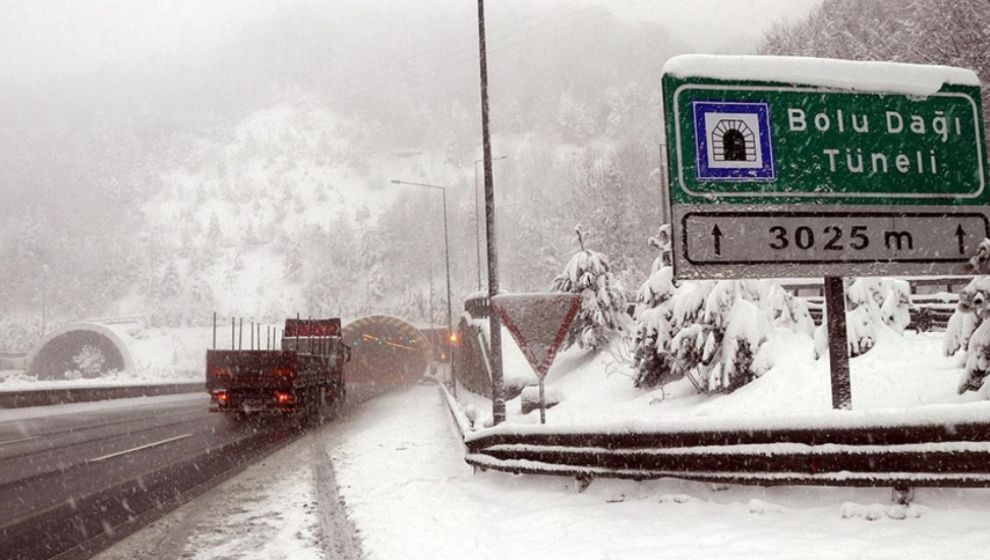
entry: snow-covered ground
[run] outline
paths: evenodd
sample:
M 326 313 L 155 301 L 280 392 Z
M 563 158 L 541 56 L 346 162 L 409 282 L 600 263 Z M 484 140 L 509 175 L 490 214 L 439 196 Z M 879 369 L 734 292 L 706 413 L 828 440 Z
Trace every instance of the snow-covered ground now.
M 597 427 L 614 425 L 647 427 L 675 420 L 722 418 L 727 424 L 742 419 L 764 418 L 771 423 L 776 418 L 798 419 L 808 415 L 824 416 L 843 415 L 843 411 L 832 411 L 829 363 L 827 358 L 815 360 L 812 339 L 779 329 L 774 340 L 773 367 L 756 380 L 729 394 L 699 394 L 689 380 L 683 379 L 651 391 L 634 388 L 632 380 L 631 357 L 615 344 L 608 351 L 592 354 L 574 347 L 561 353 L 546 378 L 546 384 L 562 398 L 561 403 L 547 412 L 548 424 Z M 958 396 L 956 388 L 963 369 L 958 357 L 944 357 L 941 352 L 942 333 L 916 333 L 910 330 L 899 336 L 889 329 L 878 329 L 878 342 L 870 352 L 850 360 L 853 411 L 896 414 L 905 420 L 929 414 L 933 410 L 948 409 L 990 415 L 985 396 L 972 391 Z M 478 427 L 490 421 L 490 400 L 461 390 L 458 395 L 464 407 L 473 407 L 478 413 Z M 516 371 L 530 368 L 507 332 L 503 330 L 505 369 Z M 521 396 L 507 401 L 507 419 L 510 424 L 533 424 L 539 422 L 539 412 L 521 415 Z
M 464 461 L 464 448 L 436 386 L 425 382 L 366 402 L 345 417 L 307 436 L 105 553 L 100 559 L 141 558 L 367 558 L 377 560 L 429 558 L 507 558 L 578 559 L 657 558 L 710 560 L 747 559 L 979 559 L 990 549 L 990 489 L 918 489 L 910 506 L 894 505 L 890 489 L 719 486 L 674 480 L 640 482 L 597 480 L 584 490 L 573 478 L 476 473 Z M 774 367 L 757 380 L 731 394 L 700 396 L 684 380 L 652 392 L 634 389 L 625 357 L 615 350 L 592 355 L 576 349 L 562 353 L 547 379 L 563 400 L 548 412 L 548 424 L 557 427 L 611 427 L 701 423 L 780 422 L 889 414 L 909 420 L 962 410 L 977 416 L 990 414 L 990 408 L 979 394 L 956 395 L 955 388 L 962 368 L 958 360 L 940 355 L 941 334 L 881 332 L 874 350 L 851 360 L 853 412 L 831 411 L 828 360 L 815 360 L 810 337 L 780 338 Z M 491 410 L 488 399 L 460 390 L 458 399 L 483 422 Z M 508 424 L 529 428 L 538 421 L 538 412 L 521 415 L 519 397 L 508 402 Z M 520 373 L 528 365 L 506 332 L 505 367 Z
M 473 473 L 462 461 L 462 450 L 442 403 L 430 388 L 418 387 L 371 402 L 342 425 L 341 447 L 333 455 L 343 493 L 370 559 L 441 558 L 543 558 L 547 559 L 656 558 L 700 559 L 785 558 L 984 558 L 990 537 L 982 527 L 990 520 L 990 491 L 918 491 L 915 505 L 905 508 L 892 506 L 888 489 L 862 490 L 803 488 L 766 489 L 738 487 L 715 490 L 711 485 L 673 481 L 642 482 L 596 481 L 583 493 L 570 478 L 517 476 L 494 473 Z
M 965 560 L 985 558 L 990 542 L 990 490 L 918 490 L 911 507 L 893 506 L 888 489 L 775 488 L 723 487 L 672 480 L 636 482 L 597 480 L 583 492 L 571 478 L 514 476 L 501 473 L 475 473 L 463 460 L 463 448 L 437 389 L 430 385 L 417 385 L 367 402 L 353 413 L 277 453 L 101 555 L 100 560 L 131 558 L 352 558 L 351 552 L 336 552 L 327 534 L 348 526 L 339 519 L 327 463 L 335 468 L 337 489 L 358 535 L 364 558 L 375 560 L 459 558 L 624 559 L 650 558 L 687 560 L 770 559 L 942 559 Z

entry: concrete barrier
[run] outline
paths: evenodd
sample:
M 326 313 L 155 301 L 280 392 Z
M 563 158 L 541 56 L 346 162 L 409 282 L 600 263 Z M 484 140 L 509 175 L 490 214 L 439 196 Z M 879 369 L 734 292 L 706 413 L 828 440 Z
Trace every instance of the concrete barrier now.
M 35 406 L 43 406 L 114 399 L 201 392 L 205 392 L 205 382 L 167 384 L 134 386 L 102 387 L 54 389 L 45 389 L 21 391 L 0 391 L 0 408 L 15 408 Z

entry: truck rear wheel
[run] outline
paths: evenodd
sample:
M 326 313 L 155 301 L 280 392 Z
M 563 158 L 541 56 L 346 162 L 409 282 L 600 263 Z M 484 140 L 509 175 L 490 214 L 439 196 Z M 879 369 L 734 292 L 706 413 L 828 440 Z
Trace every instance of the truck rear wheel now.
M 247 423 L 249 419 L 248 414 L 242 410 L 238 410 L 233 412 L 227 412 L 223 414 L 228 425 L 232 427 L 239 427 Z
M 323 392 L 320 388 L 315 387 L 305 391 L 305 396 L 306 400 L 304 410 L 305 417 L 304 421 L 307 426 L 317 426 L 323 423 L 324 419 L 325 404 L 325 400 Z
M 343 413 L 346 395 L 344 386 L 342 384 L 334 393 L 330 402 L 331 418 L 336 419 Z

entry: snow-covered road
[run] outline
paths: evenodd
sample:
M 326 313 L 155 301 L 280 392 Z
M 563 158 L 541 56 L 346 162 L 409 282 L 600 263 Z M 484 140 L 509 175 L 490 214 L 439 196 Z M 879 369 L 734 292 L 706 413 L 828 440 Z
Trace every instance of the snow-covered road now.
M 676 481 L 632 482 L 598 480 L 582 493 L 573 479 L 550 477 L 523 477 L 490 472 L 475 474 L 463 461 L 463 451 L 435 386 L 419 385 L 367 402 L 342 419 L 298 441 L 100 556 L 101 560 L 132 558 L 353 558 L 356 553 L 375 560 L 444 559 L 676 559 L 680 560 L 803 559 L 984 559 L 990 547 L 990 490 L 919 490 L 910 509 L 891 505 L 889 489 L 761 488 L 734 487 L 714 490 L 711 485 Z M 350 520 L 341 519 L 327 457 L 336 471 L 336 481 Z M 361 550 L 350 539 L 355 532 L 347 523 L 355 525 Z M 343 553 L 331 549 L 342 538 Z

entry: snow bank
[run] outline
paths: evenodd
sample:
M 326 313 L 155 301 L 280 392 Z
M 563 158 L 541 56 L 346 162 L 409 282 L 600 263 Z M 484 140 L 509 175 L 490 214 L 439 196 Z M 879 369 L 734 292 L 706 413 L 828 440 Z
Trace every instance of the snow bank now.
M 883 426 L 902 424 L 938 425 L 985 421 L 990 415 L 990 402 L 983 402 L 980 394 L 957 395 L 956 385 L 962 367 L 955 358 L 941 354 L 941 334 L 909 332 L 902 336 L 885 327 L 878 328 L 876 345 L 870 352 L 850 360 L 853 411 L 832 411 L 829 359 L 816 359 L 810 337 L 777 327 L 771 341 L 763 346 L 754 364 L 763 374 L 730 394 L 700 394 L 686 378 L 647 392 L 633 387 L 631 365 L 619 343 L 596 355 L 573 348 L 559 355 L 546 380 L 568 397 L 547 413 L 549 430 L 569 432 L 602 431 L 612 433 L 633 430 L 665 431 L 742 430 L 751 429 Z M 507 402 L 507 423 L 494 429 L 503 432 L 540 431 L 537 420 L 519 414 L 518 398 Z M 469 402 L 480 411 L 490 410 L 489 402 L 478 398 Z

